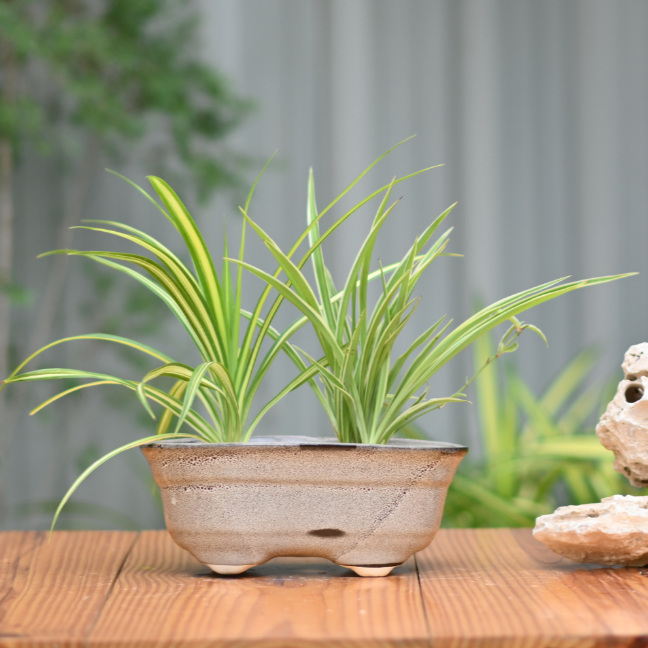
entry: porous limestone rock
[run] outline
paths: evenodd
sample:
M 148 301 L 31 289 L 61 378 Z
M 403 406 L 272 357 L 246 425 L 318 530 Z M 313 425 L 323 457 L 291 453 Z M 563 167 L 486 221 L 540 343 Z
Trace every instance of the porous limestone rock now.
M 636 378 L 641 376 L 648 377 L 648 343 L 643 343 L 631 346 L 626 353 L 622 365 L 624 376 L 628 379 Z
M 603 446 L 615 453 L 615 459 L 613 465 L 614 469 L 626 475 L 634 486 L 643 487 L 648 486 L 648 342 L 633 346 L 626 352 L 622 366 L 625 376 L 619 384 L 616 395 L 610 403 L 597 426 L 596 431 Z
M 554 513 L 537 518 L 533 533 L 535 538 L 547 545 L 552 551 L 580 563 L 586 562 L 605 565 L 643 566 L 648 565 L 648 497 L 614 495 L 604 499 L 599 503 L 560 507 Z

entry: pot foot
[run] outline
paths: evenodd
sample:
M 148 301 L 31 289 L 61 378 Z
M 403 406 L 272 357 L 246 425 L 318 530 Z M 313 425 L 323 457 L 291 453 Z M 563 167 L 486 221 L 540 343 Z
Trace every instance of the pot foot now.
M 393 564 L 395 565 L 378 566 L 374 567 L 364 566 L 340 565 L 341 566 L 353 570 L 358 575 L 362 577 L 383 577 L 388 575 L 395 567 L 399 566 L 399 564 Z
M 234 575 L 242 573 L 250 568 L 256 566 L 256 564 L 240 565 L 211 565 L 207 565 L 215 572 L 221 575 Z

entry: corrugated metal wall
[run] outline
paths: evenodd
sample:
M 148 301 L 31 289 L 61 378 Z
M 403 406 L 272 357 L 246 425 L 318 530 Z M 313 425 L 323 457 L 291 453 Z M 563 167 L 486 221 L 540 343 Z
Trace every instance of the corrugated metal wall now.
M 641 271 L 640 276 L 566 297 L 529 313 L 526 319 L 541 326 L 549 338 L 550 348 L 528 335 L 517 358 L 524 373 L 538 389 L 586 344 L 598 344 L 603 352 L 598 374 L 605 378 L 615 372 L 628 345 L 646 340 L 648 316 L 648 218 L 648 3 L 641 0 L 211 0 L 202 0 L 204 57 L 229 75 L 238 91 L 258 101 L 257 113 L 231 139 L 231 146 L 263 161 L 279 148 L 278 160 L 259 186 L 251 214 L 286 247 L 304 223 L 307 169 L 314 166 L 319 205 L 324 205 L 373 159 L 402 139 L 417 134 L 370 173 L 352 197 L 359 198 L 393 177 L 442 162 L 445 166 L 398 187 L 403 199 L 377 248 L 383 262 L 398 258 L 424 226 L 448 204 L 460 201 L 453 215 L 452 251 L 466 254 L 464 259 L 441 259 L 420 288 L 423 299 L 413 331 L 445 314 L 465 318 L 477 296 L 490 301 L 560 276 L 588 277 L 627 271 Z M 75 473 L 73 457 L 86 438 L 97 438 L 103 451 L 135 436 L 133 418 L 108 411 L 105 401 L 92 396 L 73 422 L 24 419 L 3 470 L 8 504 L 57 496 Z M 136 459 L 122 459 L 107 467 L 80 494 L 81 499 L 105 502 L 149 525 L 157 520 L 135 476 L 142 466 Z M 327 422 L 305 391 L 284 401 L 268 416 L 266 432 L 328 434 Z M 133 217 L 141 226 L 155 228 L 157 222 L 137 198 L 107 178 L 98 179 L 92 209 L 106 216 Z M 26 185 L 34 177 L 51 184 L 52 168 L 43 165 L 24 169 L 20 200 L 35 225 L 18 239 L 24 260 L 47 245 L 47 236 L 36 233 L 38 209 L 48 210 L 48 195 Z M 336 278 L 343 278 L 371 216 L 369 212 L 351 221 L 326 249 Z M 471 409 L 456 407 L 423 419 L 423 425 L 433 437 L 470 440 Z M 219 244 L 222 212 L 235 212 L 225 200 L 197 210 L 215 245 Z M 445 394 L 461 383 L 470 366 L 467 358 L 433 381 L 432 389 Z M 269 398 L 290 375 L 290 365 L 279 365 L 263 391 Z M 72 267 L 67 301 L 75 303 L 71 292 L 84 290 L 78 267 Z M 77 332 L 73 309 L 59 327 L 60 334 Z M 39 280 L 26 259 L 19 271 L 33 283 Z M 250 257 L 266 263 L 261 246 L 253 242 Z M 79 351 L 71 350 L 66 358 L 73 364 Z M 13 516 L 10 526 L 28 524 Z

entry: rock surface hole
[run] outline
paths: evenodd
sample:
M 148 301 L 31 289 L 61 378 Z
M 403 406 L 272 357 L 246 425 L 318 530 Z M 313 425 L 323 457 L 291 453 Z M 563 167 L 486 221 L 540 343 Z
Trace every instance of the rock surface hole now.
M 644 394 L 644 390 L 642 386 L 634 384 L 628 387 L 625 392 L 625 398 L 628 403 L 633 403 L 637 402 L 642 399 Z

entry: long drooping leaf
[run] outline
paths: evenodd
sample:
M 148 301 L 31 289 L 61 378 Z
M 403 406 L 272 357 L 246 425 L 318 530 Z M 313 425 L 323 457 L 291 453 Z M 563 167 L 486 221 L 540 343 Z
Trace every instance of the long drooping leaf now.
M 190 438 L 200 439 L 200 437 L 193 434 L 182 433 L 184 434 L 164 434 L 152 436 L 137 440 L 121 446 L 115 449 L 103 456 L 92 464 L 77 478 L 61 500 L 55 512 L 50 531 L 50 539 L 57 520 L 63 508 L 72 495 L 83 481 L 99 467 L 115 456 L 127 450 L 149 443 L 156 442 L 167 439 Z
M 149 346 L 128 338 L 119 336 L 101 333 L 95 333 L 68 337 L 53 342 L 43 347 L 31 355 L 16 368 L 8 378 L 12 378 L 16 375 L 30 362 L 40 354 L 53 347 L 66 342 L 80 340 L 96 340 L 113 342 L 134 348 L 158 359 L 171 363 L 173 359 L 161 352 Z M 2 382 L 0 390 L 4 388 L 9 379 Z
M 17 375 L 7 379 L 5 383 L 13 383 L 60 379 L 89 379 L 99 382 L 104 381 L 108 383 L 118 384 L 134 391 L 138 389 L 138 382 L 106 374 L 63 368 L 37 370 Z M 182 410 L 182 403 L 174 397 L 159 389 L 146 384 L 145 391 L 147 397 L 179 415 Z M 187 417 L 187 423 L 206 439 L 214 440 L 214 431 L 199 413 L 192 411 Z M 53 402 L 54 398 L 48 401 Z

